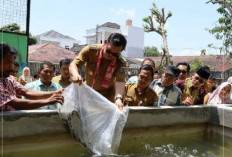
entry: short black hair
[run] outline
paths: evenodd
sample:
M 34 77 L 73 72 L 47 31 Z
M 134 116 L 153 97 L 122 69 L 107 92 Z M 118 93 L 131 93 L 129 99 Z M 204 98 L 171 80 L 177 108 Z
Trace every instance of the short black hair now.
M 151 72 L 151 76 L 153 79 L 154 72 L 152 67 L 148 65 L 144 65 L 140 67 L 138 74 L 142 71 L 140 70 L 146 70 Z
M 187 72 L 191 71 L 190 70 L 190 66 L 189 63 L 185 62 L 180 62 L 178 63 L 177 63 L 176 67 L 178 67 L 180 65 L 186 66 L 187 68 Z
M 66 65 L 71 63 L 71 59 L 64 59 L 60 60 L 60 63 L 59 64 L 61 69 L 62 65 Z
M 2 42 L 0 42 L 0 55 L 1 53 L 0 57 L 0 61 L 6 56 L 4 55 L 8 55 L 6 54 L 17 56 L 19 52 L 13 47 L 6 43 Z
M 122 34 L 118 33 L 112 33 L 108 38 L 107 43 L 111 43 L 115 46 L 123 46 L 123 49 L 121 50 L 124 50 L 126 46 L 127 42 L 126 39 Z
M 14 64 L 14 66 L 19 67 L 19 63 L 15 61 Z
M 40 71 L 44 69 L 44 65 L 48 65 L 48 66 L 53 68 L 53 69 L 55 73 L 55 65 L 53 63 L 45 61 L 46 62 L 42 62 L 40 66 Z
M 142 61 L 141 66 L 143 66 L 145 61 L 149 61 L 153 63 L 151 64 L 153 64 L 155 68 L 155 62 L 150 58 L 146 58 Z

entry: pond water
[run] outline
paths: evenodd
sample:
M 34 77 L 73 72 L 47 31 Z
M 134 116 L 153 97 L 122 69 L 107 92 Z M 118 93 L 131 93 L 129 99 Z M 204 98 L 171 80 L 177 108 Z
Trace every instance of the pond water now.
M 181 128 L 174 130 L 170 128 L 170 130 L 156 129 L 148 129 L 128 130 L 124 130 L 117 157 L 231 157 L 232 151 L 232 137 L 224 136 L 220 134 L 208 131 L 204 128 L 201 127 L 200 129 L 186 128 L 185 129 Z M 94 156 L 88 150 L 79 143 L 72 139 L 71 135 L 65 134 L 60 135 L 55 135 L 36 137 L 31 137 L 19 138 L 3 140 L 3 157 L 87 157 Z

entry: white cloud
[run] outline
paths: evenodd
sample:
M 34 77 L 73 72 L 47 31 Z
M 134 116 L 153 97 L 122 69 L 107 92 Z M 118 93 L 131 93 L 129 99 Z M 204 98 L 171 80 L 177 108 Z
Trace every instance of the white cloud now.
M 110 8 L 110 11 L 116 14 L 117 15 L 125 15 L 131 18 L 134 18 L 135 16 L 135 9 L 129 9 L 131 10 L 125 9 L 122 7 L 118 8 L 120 9 Z

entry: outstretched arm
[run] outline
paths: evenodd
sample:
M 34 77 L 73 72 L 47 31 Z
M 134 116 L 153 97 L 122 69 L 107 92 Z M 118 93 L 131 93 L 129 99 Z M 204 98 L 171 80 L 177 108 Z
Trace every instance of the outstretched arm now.
M 82 82 L 82 78 L 80 74 L 79 73 L 79 69 L 75 63 L 73 62 L 72 62 L 69 67 L 69 71 L 72 77 L 72 82 L 75 83 L 79 83 L 81 86 Z
M 56 103 L 60 103 L 62 104 L 64 100 L 63 96 L 62 95 L 57 93 L 58 94 L 53 94 L 53 95 L 46 99 L 35 100 L 23 99 L 22 99 L 15 97 L 9 102 L 4 105 L 9 105 L 13 107 L 17 110 L 24 110 L 35 109 L 45 105 Z
M 45 99 L 50 97 L 54 94 L 62 94 L 62 91 L 65 89 L 63 88 L 57 90 L 55 91 L 39 91 L 27 89 L 25 89 L 23 94 L 22 95 L 29 99 L 37 100 L 40 99 Z
M 124 92 L 125 87 L 125 83 L 123 82 L 116 82 L 116 85 L 114 86 L 116 86 L 115 103 L 118 107 L 121 111 L 122 110 L 124 105 L 123 106 L 122 96 Z

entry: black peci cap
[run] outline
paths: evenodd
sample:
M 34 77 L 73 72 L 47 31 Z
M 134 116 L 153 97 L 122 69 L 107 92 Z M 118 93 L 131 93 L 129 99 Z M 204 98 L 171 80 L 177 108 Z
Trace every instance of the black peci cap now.
M 180 73 L 179 67 L 178 69 L 176 66 L 170 65 L 166 67 L 165 72 L 166 73 L 173 75 L 174 77 L 178 77 Z
M 208 79 L 210 75 L 211 74 L 202 67 L 200 67 L 196 72 L 199 76 L 205 79 Z

